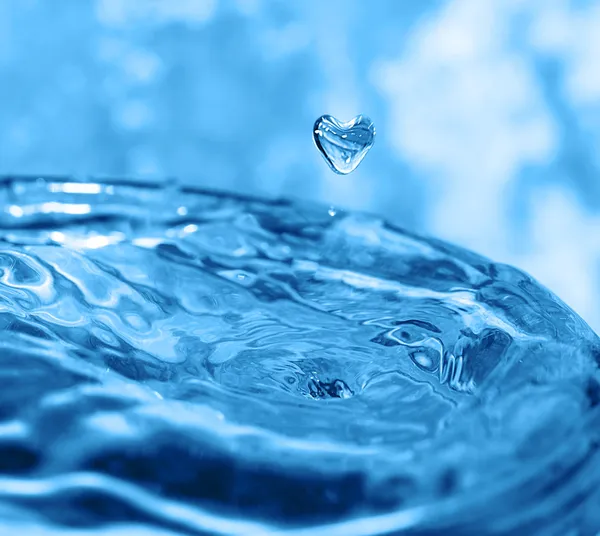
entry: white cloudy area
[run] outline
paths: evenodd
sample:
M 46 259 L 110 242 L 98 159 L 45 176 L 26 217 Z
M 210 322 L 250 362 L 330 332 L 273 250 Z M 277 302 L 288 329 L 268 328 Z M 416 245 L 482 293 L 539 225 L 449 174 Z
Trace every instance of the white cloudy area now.
M 591 165 L 596 164 L 600 138 L 600 69 L 596 66 L 600 51 L 600 5 L 591 3 L 575 10 L 567 0 L 543 0 L 535 1 L 455 0 L 429 15 L 412 30 L 398 58 L 381 61 L 373 69 L 373 80 L 390 101 L 389 125 L 394 151 L 430 183 L 430 201 L 427 231 L 525 269 L 557 293 L 596 328 L 600 327 L 598 268 L 600 245 L 600 219 L 596 211 L 585 210 L 571 185 L 579 180 L 600 180 L 600 171 L 595 165 L 591 177 L 569 177 L 581 168 L 576 164 L 569 170 L 561 145 L 574 127 L 589 145 Z M 543 74 L 543 62 L 559 62 L 561 73 L 555 89 L 576 124 L 566 126 L 553 101 L 547 98 Z M 523 221 L 516 227 L 510 221 L 515 196 L 522 196 L 527 209 L 517 216 Z M 537 169 L 538 180 L 526 190 L 522 186 L 525 172 Z M 598 185 L 591 185 L 583 196 L 598 193 Z
M 373 211 L 418 232 L 438 236 L 531 272 L 600 331 L 600 67 L 600 2 L 577 0 L 423 0 L 418 2 L 345 0 L 105 0 L 48 2 L 44 0 L 4 0 L 0 6 L 0 172 L 175 176 L 187 183 L 252 193 L 313 199 L 332 206 Z M 313 121 L 325 112 L 346 120 L 360 113 L 371 116 L 377 127 L 376 145 L 355 173 L 345 178 L 332 173 L 318 155 L 310 139 Z

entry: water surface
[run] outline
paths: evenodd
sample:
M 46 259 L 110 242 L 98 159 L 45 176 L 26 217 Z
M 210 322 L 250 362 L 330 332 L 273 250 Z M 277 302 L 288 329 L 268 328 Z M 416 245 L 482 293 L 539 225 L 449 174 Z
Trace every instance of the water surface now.
M 2 180 L 0 222 L 0 376 L 0 512 L 3 532 L 102 534 L 272 534 L 341 536 L 387 534 L 589 534 L 600 527 L 600 387 L 598 371 L 600 340 L 576 314 L 526 274 L 442 242 L 416 237 L 373 216 L 284 201 L 271 201 L 179 187 L 176 183 L 22 177 Z

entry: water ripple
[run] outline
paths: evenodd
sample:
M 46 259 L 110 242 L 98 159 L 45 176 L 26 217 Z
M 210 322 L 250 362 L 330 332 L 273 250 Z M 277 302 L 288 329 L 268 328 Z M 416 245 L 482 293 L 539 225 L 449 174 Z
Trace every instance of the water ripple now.
M 438 241 L 417 237 L 371 216 L 337 211 L 333 217 L 325 207 L 179 188 L 174 182 L 88 181 L 18 177 L 1 181 L 0 242 L 0 374 L 4 380 L 0 400 L 0 508 L 6 529 L 44 534 L 73 530 L 79 533 L 348 535 L 403 534 L 561 534 L 599 529 L 600 473 L 600 343 L 595 334 L 559 300 L 524 273 Z

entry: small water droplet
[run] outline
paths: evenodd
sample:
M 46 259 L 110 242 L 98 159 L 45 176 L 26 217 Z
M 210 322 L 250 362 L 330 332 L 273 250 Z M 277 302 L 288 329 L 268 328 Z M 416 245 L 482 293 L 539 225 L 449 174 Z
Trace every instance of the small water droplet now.
M 328 212 L 329 216 L 334 217 L 337 213 L 336 209 L 332 206 L 330 206 L 328 210 Z
M 347 122 L 341 122 L 329 115 L 325 115 L 316 120 L 313 130 L 313 137 L 315 144 L 330 167 L 335 172 L 341 174 L 348 174 L 356 169 L 374 143 L 375 135 L 375 129 L 373 123 L 368 117 L 360 115 Z

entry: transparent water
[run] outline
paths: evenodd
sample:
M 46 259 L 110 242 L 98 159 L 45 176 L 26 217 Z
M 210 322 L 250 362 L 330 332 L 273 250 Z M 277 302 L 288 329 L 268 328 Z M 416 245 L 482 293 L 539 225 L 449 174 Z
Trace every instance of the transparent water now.
M 360 115 L 347 122 L 340 121 L 329 115 L 323 115 L 315 121 L 313 128 L 313 138 L 316 146 L 331 169 L 335 172 L 343 175 L 348 174 L 356 169 L 374 143 L 376 132 L 374 125 L 370 118 Z
M 78 534 L 271 534 L 304 535 L 447 534 L 589 534 L 600 526 L 600 428 L 599 339 L 576 314 L 524 273 L 441 242 L 410 235 L 373 216 L 284 201 L 271 201 L 182 188 L 171 182 L 100 181 L 80 183 L 58 178 L 6 178 L 2 183 L 0 263 L 1 337 L 0 512 L 3 533 L 62 534 L 68 528 Z

